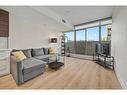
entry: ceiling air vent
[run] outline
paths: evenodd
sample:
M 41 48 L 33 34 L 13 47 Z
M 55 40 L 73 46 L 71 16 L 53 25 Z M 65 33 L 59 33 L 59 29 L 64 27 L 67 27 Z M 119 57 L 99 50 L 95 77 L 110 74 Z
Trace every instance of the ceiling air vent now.
M 62 21 L 63 23 L 67 23 L 66 22 L 63 18 Z

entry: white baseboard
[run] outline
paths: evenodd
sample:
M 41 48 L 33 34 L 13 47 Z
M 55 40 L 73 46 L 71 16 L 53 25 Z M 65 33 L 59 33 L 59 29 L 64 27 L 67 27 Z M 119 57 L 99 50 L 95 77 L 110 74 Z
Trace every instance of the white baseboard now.
M 122 79 L 118 70 L 117 69 L 116 67 L 115 69 L 115 73 L 119 82 L 120 82 L 120 84 L 123 89 L 127 89 L 127 87 L 125 83 Z
M 78 54 L 71 54 L 71 58 L 72 57 L 83 59 L 89 60 L 93 60 L 93 56 L 84 55 Z

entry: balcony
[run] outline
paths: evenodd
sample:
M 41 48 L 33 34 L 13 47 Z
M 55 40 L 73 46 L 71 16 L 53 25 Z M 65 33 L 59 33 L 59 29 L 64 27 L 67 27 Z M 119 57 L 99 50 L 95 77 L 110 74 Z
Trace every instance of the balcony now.
M 92 56 L 96 51 L 96 44 L 99 43 L 99 41 L 85 41 L 87 42 L 83 41 L 77 41 L 76 43 L 73 41 L 69 42 L 67 42 L 66 45 L 66 52 L 68 53 L 67 47 L 68 48 L 69 46 L 70 52 L 70 53 L 75 54 L 85 55 Z M 108 41 L 104 41 L 102 42 L 100 43 L 111 43 Z M 75 43 L 75 44 L 74 45 L 74 43 Z

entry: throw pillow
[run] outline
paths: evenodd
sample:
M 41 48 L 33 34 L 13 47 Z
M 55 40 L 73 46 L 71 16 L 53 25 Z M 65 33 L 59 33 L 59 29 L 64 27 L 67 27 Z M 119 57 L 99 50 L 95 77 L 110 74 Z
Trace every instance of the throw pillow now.
M 22 60 L 26 59 L 26 57 L 22 51 L 17 51 L 12 53 L 14 54 L 14 55 L 17 59 Z
M 37 49 L 32 49 L 32 56 L 37 56 L 44 55 L 44 53 L 43 48 L 39 48 Z
M 49 48 L 49 54 L 54 54 L 55 53 L 55 49 L 53 48 Z
M 14 49 L 11 51 L 11 55 L 14 56 L 14 54 L 13 53 L 21 50 L 17 49 Z
M 24 49 L 26 50 L 22 50 L 24 54 L 27 58 L 31 58 L 32 57 L 31 53 L 31 49 Z

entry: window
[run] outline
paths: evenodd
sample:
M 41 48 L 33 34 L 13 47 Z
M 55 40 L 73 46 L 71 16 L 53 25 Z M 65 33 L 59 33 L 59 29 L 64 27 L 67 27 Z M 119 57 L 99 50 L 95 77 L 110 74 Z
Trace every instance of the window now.
M 105 19 L 94 21 L 84 24 L 76 25 L 75 27 L 76 31 L 74 32 L 66 32 L 65 35 L 67 37 L 66 42 L 66 44 L 67 42 L 66 47 L 69 47 L 72 52 L 73 53 L 87 55 L 92 55 L 96 52 L 95 48 L 97 43 L 109 43 L 110 45 L 111 37 L 111 29 L 112 19 L 110 18 L 106 18 L 108 19 Z
M 107 31 L 106 26 L 101 26 L 101 41 L 107 41 Z
M 101 41 L 110 41 L 111 39 L 111 25 L 103 25 L 105 26 L 101 26 Z
M 73 42 L 74 40 L 74 32 L 66 32 L 65 35 L 67 37 L 66 42 Z
M 85 30 L 80 30 L 76 31 L 76 41 L 84 41 L 85 39 Z
M 80 30 L 76 31 L 76 53 L 79 54 L 84 54 L 85 53 L 84 49 L 85 51 L 85 28 L 84 30 Z
M 93 27 L 91 28 L 87 28 L 87 41 L 99 41 L 99 27 Z

